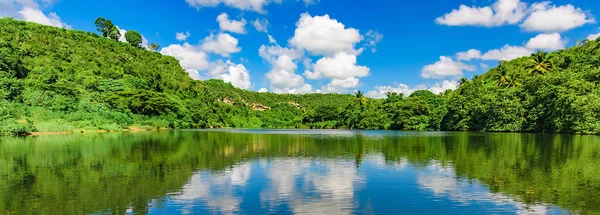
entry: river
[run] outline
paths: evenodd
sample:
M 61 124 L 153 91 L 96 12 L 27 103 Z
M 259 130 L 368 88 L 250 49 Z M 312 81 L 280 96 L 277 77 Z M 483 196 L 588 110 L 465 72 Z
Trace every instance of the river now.
M 571 135 L 443 132 L 350 131 L 344 130 L 177 130 L 129 133 L 83 134 L 31 137 L 0 137 L 0 214 L 302 214 L 579 214 L 600 213 L 600 137 Z

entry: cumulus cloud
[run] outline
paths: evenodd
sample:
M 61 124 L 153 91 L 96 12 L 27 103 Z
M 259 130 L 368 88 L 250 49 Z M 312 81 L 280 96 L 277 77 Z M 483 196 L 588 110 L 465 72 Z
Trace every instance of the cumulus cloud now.
M 543 2 L 539 3 L 534 3 L 531 7 L 531 13 L 520 26 L 524 31 L 549 32 L 560 32 L 572 29 L 586 24 L 595 22 L 594 18 L 592 18 L 581 9 L 569 4 L 560 6 L 550 5 L 550 2 Z
M 190 36 L 190 33 L 188 32 L 177 32 L 176 35 L 176 39 L 179 41 L 183 41 L 187 40 Z
M 270 85 L 274 92 L 279 93 L 307 93 L 312 92 L 312 86 L 306 83 L 305 82 L 303 77 L 295 73 L 297 66 L 296 60 L 302 57 L 303 53 L 294 49 L 286 48 L 277 45 L 275 46 L 268 46 L 262 45 L 259 50 L 259 55 L 265 60 L 272 64 L 272 68 L 265 76 L 269 81 Z
M 538 3 L 533 3 L 530 7 L 525 3 L 518 0 L 497 0 L 493 5 L 484 7 L 469 6 L 463 5 L 440 17 L 435 20 L 437 24 L 452 26 L 476 26 L 493 27 L 505 25 L 514 25 L 519 24 L 522 29 L 527 31 L 553 33 L 569 30 L 595 21 L 590 15 L 581 9 L 577 8 L 570 4 L 558 6 L 554 5 L 550 5 L 550 1 L 546 1 Z
M 375 86 L 373 90 L 366 92 L 366 96 L 373 98 L 386 98 L 386 93 L 390 92 L 401 93 L 407 96 L 418 90 L 428 90 L 434 93 L 434 94 L 438 94 L 445 91 L 449 89 L 453 90 L 457 88 L 459 84 L 457 80 L 444 80 L 444 81 L 436 83 L 428 87 L 427 85 L 423 84 L 412 87 L 405 84 L 399 84 L 395 87 L 391 86 Z
M 538 50 L 553 51 L 564 48 L 568 41 L 567 39 L 562 37 L 559 33 L 553 33 L 549 34 L 540 34 L 528 40 L 524 46 L 512 46 L 507 44 L 501 48 L 489 50 L 482 54 L 481 50 L 473 49 L 463 52 L 456 53 L 456 58 L 460 61 L 468 61 L 473 59 L 490 60 L 512 60 L 521 57 L 528 56 Z
M 291 48 L 285 48 L 278 45 L 268 46 L 262 45 L 259 49 L 259 56 L 260 56 L 265 60 L 271 63 L 275 63 L 279 56 L 281 56 L 286 55 L 293 59 L 293 60 L 298 59 L 304 56 L 304 52 L 303 51 Z
M 356 55 L 354 55 L 343 52 L 339 52 L 332 57 L 324 57 L 318 60 L 314 65 L 314 72 L 307 71 L 303 74 L 309 79 L 321 79 L 325 78 L 334 79 L 338 79 L 343 80 L 352 77 L 364 77 L 369 75 L 370 70 L 368 67 L 362 66 L 357 65 Z
M 268 90 L 267 89 L 263 87 L 264 88 L 261 88 L 257 91 L 261 93 L 268 92 Z
M 521 57 L 530 55 L 534 52 L 528 48 L 520 46 L 514 46 L 506 45 L 501 48 L 490 50 L 483 54 L 478 50 L 472 49 L 466 52 L 459 52 L 457 55 L 460 60 L 483 59 L 481 60 L 498 60 L 496 61 L 503 60 L 512 60 Z
M 35 22 L 40 24 L 58 27 L 63 28 L 71 28 L 69 25 L 65 24 L 61 21 L 59 16 L 55 13 L 49 13 L 48 15 L 44 14 L 41 10 L 28 7 L 24 7 L 19 13 L 25 21 Z
M 456 54 L 457 58 L 457 60 L 462 61 L 468 61 L 472 59 L 480 58 L 481 56 L 481 51 L 475 49 L 471 49 L 465 52 L 460 52 Z
M 360 84 L 360 80 L 358 78 L 354 77 L 347 77 L 349 78 L 341 79 L 334 79 L 329 83 L 321 89 L 321 92 L 326 93 L 335 93 L 346 92 L 350 89 L 355 88 Z
M 203 43 L 201 47 L 204 51 L 208 52 L 222 55 L 224 57 L 229 57 L 232 53 L 236 53 L 241 51 L 241 49 L 238 45 L 238 39 L 226 33 L 221 33 L 217 35 L 212 34 L 204 39 Z
M 192 45 L 188 43 L 184 43 L 183 45 L 173 44 L 161 49 L 160 53 L 166 55 L 175 57 L 179 62 L 183 69 L 187 71 L 191 78 L 195 80 L 199 80 L 211 78 L 221 79 L 239 88 L 246 89 L 250 88 L 251 86 L 249 71 L 241 64 L 236 64 L 229 61 L 224 62 L 220 60 L 214 62 L 210 62 L 207 54 L 200 45 Z M 205 74 L 203 77 L 200 73 Z
M 161 49 L 160 54 L 172 56 L 179 60 L 180 65 L 189 73 L 192 78 L 196 80 L 200 80 L 201 78 L 198 72 L 209 68 L 209 63 L 207 58 L 207 54 L 198 47 L 191 45 L 187 43 L 182 44 L 184 45 L 173 44 Z
M 468 61 L 473 59 L 490 60 L 494 60 L 498 61 L 502 60 L 506 61 L 515 59 L 517 58 L 531 55 L 535 50 L 527 47 L 519 46 L 511 46 L 507 44 L 501 48 L 489 50 L 482 55 L 480 50 L 472 49 L 466 52 L 461 52 L 457 53 L 457 59 L 463 61 Z M 534 43 L 531 43 L 531 47 L 537 46 L 541 47 L 544 46 L 547 48 L 552 46 L 557 44 L 546 43 L 542 43 L 534 40 Z
M 460 7 L 436 19 L 436 23 L 451 26 L 481 26 L 490 27 L 499 26 L 507 24 L 516 24 L 524 18 L 527 10 L 527 5 L 517 0 L 499 0 L 491 6 L 481 7 L 471 7 L 464 5 L 460 5 Z
M 227 31 L 240 34 L 244 34 L 246 33 L 245 28 L 245 26 L 247 22 L 246 20 L 242 18 L 241 20 L 230 20 L 228 14 L 226 13 L 221 13 L 217 18 L 216 20 L 218 21 L 220 28 L 223 31 Z
M 255 28 L 256 30 L 260 32 L 264 32 L 266 33 L 268 32 L 269 22 L 267 19 L 261 18 L 263 19 L 256 19 L 256 20 L 252 22 L 252 24 Z
M 534 52 L 533 51 L 525 47 L 519 46 L 514 46 L 506 45 L 500 49 L 496 49 L 490 50 L 483 55 L 482 54 L 481 59 L 486 60 L 502 60 L 506 61 L 515 59 L 521 57 L 530 55 Z
M 314 55 L 325 55 L 330 56 L 340 52 L 356 54 L 360 52 L 359 50 L 355 50 L 355 44 L 361 41 L 363 37 L 362 37 L 357 29 L 351 28 L 346 28 L 345 25 L 329 17 L 329 15 L 319 16 L 315 16 L 313 17 L 307 13 L 303 13 L 296 25 L 294 36 L 290 39 L 289 43 L 293 46 L 307 51 Z
M 0 17 L 10 17 L 31 22 L 35 22 L 40 24 L 58 27 L 70 29 L 72 27 L 62 22 L 57 14 L 51 12 L 47 14 L 42 11 L 45 7 L 51 6 L 54 2 L 54 0 L 0 0 Z
M 227 61 L 228 67 L 225 73 L 220 76 L 221 79 L 226 82 L 230 82 L 233 86 L 243 89 L 247 89 L 251 87 L 250 77 L 249 72 L 245 67 L 244 65 L 240 64 L 235 64 L 229 61 Z
M 586 39 L 591 40 L 595 40 L 600 37 L 600 33 L 595 33 L 597 34 L 591 34 L 586 37 Z
M 440 60 L 433 64 L 427 65 L 422 69 L 421 74 L 421 78 L 429 78 L 440 79 L 448 77 L 459 77 L 463 75 L 463 71 L 475 71 L 475 66 L 470 65 L 457 61 L 455 61 L 449 57 L 444 56 L 440 56 Z
M 526 47 L 532 50 L 542 50 L 553 51 L 561 49 L 563 49 L 568 41 L 565 39 L 563 39 L 559 33 L 553 33 L 551 34 L 540 34 L 535 37 L 530 39 L 526 44 Z

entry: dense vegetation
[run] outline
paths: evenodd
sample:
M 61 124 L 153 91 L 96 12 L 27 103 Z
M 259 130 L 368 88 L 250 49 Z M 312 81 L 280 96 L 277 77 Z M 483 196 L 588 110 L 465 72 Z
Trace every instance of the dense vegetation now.
M 410 95 L 389 93 L 387 99 L 367 99 L 360 91 L 353 95 L 328 94 L 286 95 L 252 92 L 235 88 L 230 84 L 219 80 L 193 81 L 175 59 L 139 47 L 140 35 L 134 31 L 129 34 L 130 44 L 116 41 L 118 32 L 110 20 L 98 19 L 96 24 L 101 35 L 46 26 L 9 19 L 0 19 L 0 134 L 19 135 L 35 131 L 69 131 L 85 129 L 118 130 L 133 127 L 200 128 L 232 127 L 241 128 L 331 128 L 364 129 L 444 130 L 507 131 L 584 133 L 600 133 L 600 41 L 587 41 L 575 47 L 548 54 L 542 52 L 507 62 L 472 80 L 462 79 L 460 88 L 437 95 L 427 91 L 418 91 Z M 152 48 L 158 48 L 157 44 L 151 44 Z

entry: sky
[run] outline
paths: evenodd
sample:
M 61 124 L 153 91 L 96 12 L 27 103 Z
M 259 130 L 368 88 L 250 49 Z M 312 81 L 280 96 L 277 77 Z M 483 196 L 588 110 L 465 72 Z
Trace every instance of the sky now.
M 368 0 L 234 0 L 118 0 L 0 0 L 0 15 L 57 27 L 96 32 L 95 18 L 102 17 L 112 20 L 123 34 L 128 30 L 136 30 L 144 36 L 144 46 L 151 42 L 160 45 L 158 52 L 177 58 L 191 77 L 198 80 L 221 79 L 237 87 L 254 91 L 282 93 L 350 93 L 362 89 L 369 97 L 382 98 L 388 92 L 398 92 L 407 95 L 416 90 L 428 90 L 437 93 L 456 88 L 461 77 L 471 78 L 496 66 L 500 60 L 509 60 L 528 55 L 539 50 L 554 51 L 572 46 L 578 41 L 598 38 L 600 30 L 594 14 L 600 10 L 600 0 L 582 0 L 529 1 L 521 0 L 422 0 L 416 1 Z

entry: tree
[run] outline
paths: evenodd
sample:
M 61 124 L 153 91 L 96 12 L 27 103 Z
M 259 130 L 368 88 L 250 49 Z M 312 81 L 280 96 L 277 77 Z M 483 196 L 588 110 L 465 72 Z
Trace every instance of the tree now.
M 360 91 L 355 92 L 355 101 L 358 106 L 362 111 L 368 100 L 367 99 L 364 95 L 362 91 L 358 90 Z
M 154 51 L 158 50 L 160 46 L 158 44 L 154 43 L 150 43 L 148 46 L 148 47 L 150 50 L 154 50 Z
M 533 57 L 529 62 L 529 63 L 526 67 L 530 72 L 532 74 L 545 74 L 549 72 L 553 69 L 552 56 L 551 56 L 546 53 L 542 51 L 538 51 L 537 53 L 532 56 Z
M 109 32 L 109 33 L 108 37 L 114 40 L 118 41 L 121 36 L 119 29 L 115 26 L 113 24 L 113 26 Z
M 140 47 L 140 45 L 142 42 L 142 36 L 138 32 L 134 30 L 130 30 L 125 33 L 125 38 L 129 44 L 136 47 Z
M 493 76 L 497 83 L 497 86 L 501 86 L 507 84 L 508 80 L 508 69 L 504 66 L 499 66 Z
M 96 19 L 95 24 L 97 28 L 98 31 L 101 32 L 103 37 L 107 37 L 116 40 L 118 40 L 121 36 L 118 28 L 113 24 L 111 20 L 103 18 L 104 17 L 100 17 Z
M 463 79 L 462 77 L 459 81 L 459 85 L 461 86 L 467 83 L 468 81 L 468 79 L 463 77 Z

